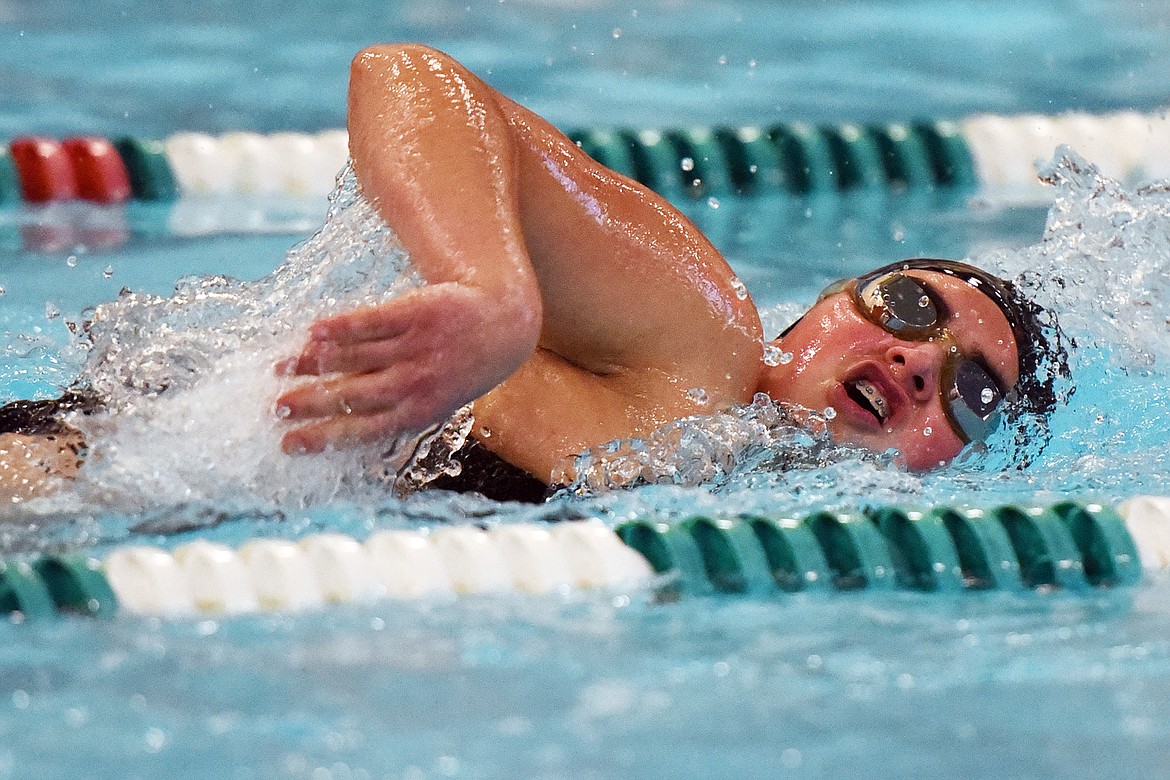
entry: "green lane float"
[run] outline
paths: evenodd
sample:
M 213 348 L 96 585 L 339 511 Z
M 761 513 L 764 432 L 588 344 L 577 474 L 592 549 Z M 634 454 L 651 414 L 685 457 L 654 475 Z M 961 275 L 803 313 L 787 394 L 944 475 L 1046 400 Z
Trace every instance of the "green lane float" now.
M 761 546 L 776 584 L 780 590 L 789 592 L 826 590 L 830 587 L 833 576 L 816 537 L 809 528 L 800 521 L 789 517 L 773 517 L 743 516 L 742 521 L 750 524 Z
M 1141 579 L 1142 565 L 1134 539 L 1127 530 L 1125 522 L 1115 510 L 1100 504 L 1079 505 L 1073 502 L 1063 502 L 1052 506 L 1052 512 L 1065 524 L 1080 553 L 1085 577 L 1091 586 L 1122 586 L 1135 584 Z
M 940 514 L 932 512 L 925 513 L 892 508 L 882 508 L 870 512 L 869 516 L 886 540 L 895 569 L 898 586 L 905 589 L 935 592 L 957 592 L 964 587 L 962 568 L 953 539 Z
M 115 140 L 114 145 L 120 154 L 128 172 L 132 192 L 135 199 L 149 202 L 158 201 L 165 202 L 175 200 L 178 196 L 178 190 L 171 166 L 166 156 L 164 145 L 158 141 L 127 136 Z
M 666 600 L 690 597 L 791 598 L 791 594 L 906 590 L 951 595 L 980 590 L 1089 592 L 1138 584 L 1145 570 L 1170 569 L 1170 498 L 1139 497 L 1113 508 L 1099 503 L 1064 501 L 1051 506 L 1001 506 L 988 509 L 935 507 L 925 511 L 885 506 L 850 515 L 819 510 L 802 518 L 754 515 L 696 516 L 679 521 L 632 519 L 613 529 L 597 520 L 554 524 L 504 523 L 486 530 L 470 526 L 447 526 L 421 531 L 381 530 L 362 541 L 334 533 L 316 534 L 296 541 L 260 538 L 247 541 L 237 549 L 200 539 L 169 551 L 143 546 L 120 547 L 101 560 L 82 554 L 57 554 L 0 562 L 0 612 L 18 620 L 42 620 L 62 613 L 105 618 L 119 612 L 169 617 L 319 609 L 334 603 L 511 592 L 558 593 L 568 589 L 650 587 Z

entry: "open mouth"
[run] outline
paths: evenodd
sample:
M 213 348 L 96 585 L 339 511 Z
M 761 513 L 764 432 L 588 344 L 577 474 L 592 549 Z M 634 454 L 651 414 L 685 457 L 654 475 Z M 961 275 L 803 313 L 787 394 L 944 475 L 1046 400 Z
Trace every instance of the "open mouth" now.
M 866 379 L 857 379 L 843 383 L 847 394 L 847 395 L 863 409 L 873 415 L 879 424 L 884 424 L 889 416 L 889 404 L 876 385 Z

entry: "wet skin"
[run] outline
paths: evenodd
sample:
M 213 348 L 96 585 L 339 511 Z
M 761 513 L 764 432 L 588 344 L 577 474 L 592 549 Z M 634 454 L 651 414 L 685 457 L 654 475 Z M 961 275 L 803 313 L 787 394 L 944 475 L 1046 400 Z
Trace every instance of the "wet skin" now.
M 848 293 L 838 293 L 817 303 L 777 345 L 794 356 L 791 361 L 765 372 L 760 388 L 773 396 L 819 411 L 830 407 L 837 413 L 829 424 L 834 439 L 880 451 L 893 447 L 901 452 L 908 467 L 919 471 L 948 463 L 964 446 L 946 416 L 938 389 L 949 354 L 981 360 L 997 378 L 1001 388 L 1011 388 L 1018 379 L 1018 354 L 1009 322 L 992 301 L 962 281 L 940 273 L 912 270 L 904 274 L 922 280 L 945 312 L 942 335 L 927 341 L 900 340 L 863 316 Z M 847 391 L 848 384 L 862 379 L 871 383 L 885 402 L 885 419 L 881 420 Z
M 952 459 L 963 446 L 943 416 L 938 387 L 948 348 L 981 355 L 1007 388 L 1015 382 L 1015 347 L 1006 319 L 986 297 L 956 280 L 922 271 L 945 301 L 953 336 L 931 342 L 902 342 L 860 315 L 845 293 L 820 301 L 779 346 L 796 357 L 788 365 L 766 366 L 759 315 L 749 298 L 737 296 L 738 281 L 724 259 L 694 226 L 657 194 L 595 162 L 547 122 L 496 92 L 448 56 L 425 47 L 406 45 L 367 48 L 353 60 L 349 106 L 350 151 L 362 190 L 402 241 L 429 286 L 382 305 L 330 318 L 314 325 L 305 348 L 277 369 L 306 378 L 277 401 L 277 412 L 291 424 L 282 444 L 290 454 L 377 439 L 439 423 L 464 403 L 475 401 L 475 435 L 487 448 L 547 482 L 569 456 L 613 438 L 644 435 L 672 419 L 747 402 L 758 391 L 817 410 L 832 406 L 838 413 L 829 426 L 836 439 L 882 451 L 897 447 L 912 469 L 929 468 Z M 882 424 L 848 395 L 845 384 L 860 377 L 877 386 L 893 411 Z M 705 403 L 696 404 L 692 388 L 705 389 Z

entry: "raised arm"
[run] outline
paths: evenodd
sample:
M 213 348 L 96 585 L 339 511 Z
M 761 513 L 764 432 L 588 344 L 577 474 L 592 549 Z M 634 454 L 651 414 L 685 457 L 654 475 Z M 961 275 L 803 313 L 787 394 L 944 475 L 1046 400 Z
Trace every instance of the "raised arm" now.
M 429 285 L 389 303 L 317 322 L 294 370 L 303 374 L 335 374 L 326 379 L 304 385 L 280 399 L 294 420 L 313 420 L 285 436 L 285 450 L 318 450 L 330 443 L 375 439 L 392 432 L 420 430 L 447 417 L 455 409 L 489 391 L 532 355 L 541 329 L 541 298 L 519 223 L 515 171 L 517 164 L 512 134 L 489 89 L 454 62 L 422 47 L 373 47 L 356 56 L 352 67 L 349 106 L 350 150 L 363 191 L 396 232 Z
M 286 450 L 319 449 L 329 444 L 423 428 L 475 398 L 476 436 L 499 455 L 545 480 L 561 458 L 614 437 L 640 434 L 679 416 L 749 399 L 757 385 L 762 338 L 757 313 L 722 257 L 690 222 L 658 195 L 596 163 L 546 121 L 494 91 L 450 57 L 419 45 L 367 49 L 355 59 L 350 92 L 350 145 L 360 183 L 389 225 L 397 232 L 429 285 L 394 302 L 320 322 L 294 369 L 303 374 L 330 374 L 282 397 L 294 423 L 307 422 L 285 436 Z

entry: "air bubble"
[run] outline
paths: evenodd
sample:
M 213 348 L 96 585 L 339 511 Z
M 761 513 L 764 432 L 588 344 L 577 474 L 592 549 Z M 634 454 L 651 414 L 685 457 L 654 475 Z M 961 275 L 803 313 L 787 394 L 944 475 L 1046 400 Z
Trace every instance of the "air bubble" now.
M 103 271 L 103 278 L 109 279 L 113 276 L 114 270 L 112 265 L 107 265 Z
M 614 28 L 612 31 L 612 36 L 615 40 L 620 38 L 622 36 L 623 32 L 622 28 Z
M 776 366 L 781 363 L 781 359 L 784 353 L 780 348 L 770 344 L 765 344 L 763 350 L 763 362 L 769 366 Z
M 823 409 L 823 415 L 826 420 L 833 420 L 837 416 L 837 412 L 834 407 L 830 406 Z
M 923 295 L 919 298 L 918 303 L 919 307 L 923 308 L 927 308 L 931 303 L 931 299 L 927 295 Z
M 702 388 L 693 388 L 687 391 L 687 397 L 696 404 L 706 406 L 710 401 L 710 397 L 707 391 Z
M 748 298 L 748 292 L 743 282 L 738 277 L 734 277 L 731 282 L 731 286 L 737 299 L 744 300 Z
M 710 209 L 718 209 L 720 205 L 720 201 L 715 197 L 713 196 L 708 198 L 707 203 Z
M 932 435 L 933 431 L 930 426 L 925 426 L 922 432 L 924 437 L 928 437 Z
M 787 365 L 792 361 L 794 357 L 793 353 L 789 352 L 783 352 L 779 358 L 779 363 L 782 365 Z
M 50 302 L 46 302 L 44 312 L 46 319 L 51 321 L 57 319 L 61 314 L 61 310 L 52 303 Z
M 983 403 L 987 404 L 991 403 L 994 398 L 994 391 L 990 388 L 984 388 L 981 392 L 980 398 Z
M 71 268 L 76 267 L 78 263 L 78 259 L 77 255 L 71 254 L 66 259 L 66 265 Z
M 683 157 L 680 161 L 680 166 L 683 171 L 689 172 L 693 170 L 695 166 L 694 158 L 689 157 Z

